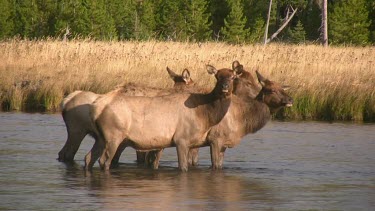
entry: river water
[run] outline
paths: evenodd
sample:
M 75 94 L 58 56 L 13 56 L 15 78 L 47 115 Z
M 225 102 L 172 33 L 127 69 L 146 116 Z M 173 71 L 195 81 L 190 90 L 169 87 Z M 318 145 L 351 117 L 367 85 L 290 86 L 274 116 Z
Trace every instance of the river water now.
M 283 122 L 271 121 L 259 132 L 245 137 L 239 146 L 226 151 L 223 171 L 214 172 L 210 170 L 209 148 L 201 148 L 199 166 L 191 169 L 186 173 L 180 173 L 177 167 L 177 158 L 175 148 L 170 148 L 165 150 L 158 170 L 152 170 L 137 166 L 135 162 L 135 152 L 131 149 L 126 149 L 120 161 L 120 166 L 108 173 L 102 172 L 97 164 L 89 175 L 82 170 L 83 158 L 93 144 L 93 139 L 86 137 L 75 158 L 76 162 L 68 165 L 57 161 L 57 154 L 65 142 L 66 136 L 65 126 L 60 115 L 54 114 L 0 113 L 0 210 L 119 210 L 132 209 L 189 210 L 193 209 L 208 210 L 375 210 L 375 124 L 365 124 L 308 122 Z

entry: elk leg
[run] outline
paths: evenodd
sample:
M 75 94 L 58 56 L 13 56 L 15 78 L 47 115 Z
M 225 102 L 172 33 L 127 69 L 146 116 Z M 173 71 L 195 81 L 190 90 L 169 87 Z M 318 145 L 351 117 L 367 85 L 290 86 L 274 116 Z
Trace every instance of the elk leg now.
M 150 167 L 155 170 L 158 169 L 159 163 L 162 153 L 163 149 L 161 150 L 156 150 L 150 151 L 146 153 L 145 164 L 145 166 Z
M 219 155 L 219 166 L 221 170 L 223 167 L 224 155 L 226 148 L 227 147 L 222 147 L 220 152 Z
M 137 163 L 138 164 L 145 164 L 145 163 L 147 159 L 148 152 L 146 152 L 136 151 Z
M 188 157 L 189 166 L 197 166 L 198 164 L 198 156 L 199 148 L 192 148 L 189 150 Z
M 224 151 L 222 145 L 217 142 L 212 142 L 210 146 L 211 157 L 212 169 L 215 170 L 222 169 L 222 162 L 224 154 L 225 148 Z
M 111 165 L 112 167 L 117 166 L 118 166 L 119 160 L 121 155 L 124 150 L 125 150 L 126 146 L 125 144 L 120 144 L 120 145 L 117 150 L 112 160 Z
M 183 172 L 187 172 L 188 170 L 188 150 L 189 150 L 185 143 L 184 145 L 183 143 L 185 142 L 183 140 L 182 142 L 176 145 L 177 152 L 179 165 L 179 169 Z
M 110 168 L 111 163 L 114 156 L 119 146 L 120 141 L 109 141 L 111 142 L 107 142 L 106 145 L 105 149 L 102 154 L 99 161 L 100 165 L 103 170 L 108 171 Z
M 87 134 L 86 132 L 78 131 L 72 131 L 68 129 L 68 137 L 66 142 L 62 149 L 59 151 L 58 156 L 58 160 L 62 162 L 72 162 L 74 159 L 74 157 L 83 139 Z
M 89 153 L 86 154 L 85 159 L 85 167 L 83 167 L 87 170 L 91 170 L 94 164 L 101 154 L 102 154 L 103 150 L 103 146 L 99 140 L 96 140 L 92 148 Z

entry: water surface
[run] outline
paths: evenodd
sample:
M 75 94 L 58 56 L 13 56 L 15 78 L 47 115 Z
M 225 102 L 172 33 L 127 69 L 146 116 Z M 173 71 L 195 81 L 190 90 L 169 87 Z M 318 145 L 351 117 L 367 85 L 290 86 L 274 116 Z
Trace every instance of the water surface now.
M 180 173 L 177 168 L 177 158 L 175 149 L 171 148 L 164 151 L 159 170 L 149 170 L 135 164 L 135 151 L 127 148 L 122 156 L 120 166 L 109 173 L 102 172 L 96 164 L 92 172 L 86 175 L 82 169 L 84 156 L 92 147 L 93 139 L 86 137 L 75 158 L 76 162 L 68 165 L 57 161 L 57 154 L 65 142 L 66 138 L 65 126 L 60 115 L 13 113 L 0 113 L 0 210 L 114 210 L 134 209 L 189 210 L 194 209 L 219 210 L 375 210 L 375 124 L 328 123 L 314 122 L 270 122 L 258 133 L 246 136 L 239 146 L 226 151 L 223 171 L 214 172 L 210 170 L 209 148 L 201 148 L 199 166 L 191 169 L 186 173 Z

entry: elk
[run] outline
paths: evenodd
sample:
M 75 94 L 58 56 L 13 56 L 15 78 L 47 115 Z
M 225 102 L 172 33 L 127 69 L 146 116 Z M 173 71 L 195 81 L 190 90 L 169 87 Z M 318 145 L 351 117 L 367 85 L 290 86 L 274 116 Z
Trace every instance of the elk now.
M 187 93 L 177 93 L 165 96 L 147 97 L 126 96 L 120 92 L 114 92 L 104 95 L 93 102 L 91 109 L 91 117 L 96 128 L 100 141 L 96 142 L 91 150 L 85 157 L 85 169 L 89 171 L 100 156 L 99 163 L 102 169 L 109 170 L 112 159 L 121 143 L 141 151 L 159 150 L 169 147 L 176 147 L 178 158 L 179 169 L 184 172 L 188 170 L 188 150 L 196 145 L 200 145 L 207 135 L 208 131 L 215 125 L 219 123 L 226 114 L 231 103 L 231 97 L 235 75 L 234 71 L 212 69 L 209 73 L 215 75 L 217 81 L 213 90 L 209 94 Z
M 58 154 L 58 160 L 62 162 L 72 162 L 76 153 L 78 150 L 84 137 L 88 134 L 93 137 L 96 142 L 97 137 L 94 131 L 89 112 L 91 104 L 102 95 L 87 91 L 75 91 L 64 98 L 61 104 L 62 116 L 66 126 L 68 136 L 65 144 Z M 134 85 L 135 84 L 129 83 L 115 90 L 119 90 L 126 95 L 135 96 L 142 96 L 146 95 L 151 96 L 164 95 L 183 90 L 188 89 L 194 85 L 194 83 L 190 76 L 190 72 L 186 69 L 184 69 L 181 75 L 176 74 L 167 66 L 167 72 L 174 82 L 174 89 L 172 90 L 159 89 Z M 137 151 L 137 161 L 141 164 L 144 160 L 145 154 Z
M 224 153 L 227 148 L 231 148 L 239 144 L 241 140 L 245 135 L 256 132 L 262 128 L 271 119 L 271 114 L 283 107 L 290 107 L 293 103 L 293 99 L 284 91 L 289 87 L 280 85 L 277 83 L 264 78 L 258 71 L 255 71 L 262 88 L 255 98 L 254 100 L 250 94 L 253 90 L 249 87 L 242 89 L 243 93 L 232 96 L 232 102 L 226 115 L 220 123 L 211 129 L 206 138 L 206 143 L 209 147 L 210 145 L 212 169 L 221 169 L 223 166 Z M 242 65 L 235 67 L 235 71 L 238 71 L 242 69 Z M 236 83 L 243 83 L 240 78 Z M 247 90 L 248 96 L 246 96 L 246 88 Z
M 243 66 L 238 61 L 234 61 L 231 68 L 236 72 L 237 76 L 233 83 L 233 93 L 232 102 L 227 113 L 221 122 L 210 130 L 206 138 L 206 142 L 201 145 L 196 147 L 210 146 L 212 169 L 221 169 L 223 166 L 224 153 L 227 148 L 231 148 L 239 144 L 241 140 L 245 135 L 256 132 L 259 130 L 270 120 L 271 114 L 283 107 L 288 107 L 292 106 L 293 102 L 292 98 L 287 95 L 284 90 L 288 89 L 288 86 L 282 86 L 265 78 L 256 70 L 256 74 L 261 85 L 262 89 L 260 91 L 257 87 L 255 81 L 249 72 L 243 69 Z M 216 68 L 208 64 L 207 67 L 208 71 L 216 71 Z M 159 161 L 157 156 L 154 156 L 156 159 L 152 161 L 154 166 L 157 166 Z

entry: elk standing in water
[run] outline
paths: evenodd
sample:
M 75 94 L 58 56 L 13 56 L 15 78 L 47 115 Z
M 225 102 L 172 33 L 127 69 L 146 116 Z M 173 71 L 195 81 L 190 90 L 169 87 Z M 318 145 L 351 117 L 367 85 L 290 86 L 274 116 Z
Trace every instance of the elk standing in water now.
M 208 134 L 205 142 L 200 144 L 195 144 L 195 147 L 210 146 L 211 154 L 212 169 L 221 169 L 223 165 L 224 153 L 227 148 L 231 148 L 239 144 L 241 140 L 245 135 L 256 132 L 264 126 L 269 120 L 272 113 L 283 107 L 287 107 L 292 106 L 293 100 L 284 91 L 287 87 L 278 85 L 277 83 L 266 79 L 260 75 L 258 71 L 256 71 L 257 76 L 262 88 L 261 90 L 258 89 L 253 78 L 250 73 L 243 69 L 243 66 L 236 60 L 232 65 L 232 69 L 236 72 L 237 76 L 233 83 L 233 93 L 232 102 L 227 113 L 221 122 L 213 127 Z M 208 71 L 216 71 L 216 68 L 210 65 L 207 65 Z M 152 161 L 157 167 L 159 160 L 156 159 Z
M 212 127 L 220 122 L 225 115 L 230 105 L 233 85 L 234 73 L 228 70 L 213 70 L 209 73 L 215 74 L 217 81 L 214 89 L 209 94 L 196 94 L 180 93 L 156 97 L 133 97 L 124 95 L 120 92 L 107 94 L 97 99 L 92 105 L 92 119 L 98 131 L 100 141 L 95 143 L 93 149 L 85 156 L 85 165 L 86 169 L 91 169 L 95 161 L 101 156 L 99 162 L 103 169 L 108 170 L 110 166 L 113 156 L 121 143 L 139 150 L 159 150 L 168 147 L 176 147 L 178 156 L 179 168 L 183 171 L 188 171 L 188 150 L 195 147 L 194 144 L 205 139 L 208 132 Z
M 271 113 L 275 112 L 283 107 L 288 107 L 292 106 L 293 102 L 292 98 L 283 91 L 287 88 L 265 78 L 257 71 L 256 72 L 257 76 L 262 88 L 254 100 L 250 94 L 253 90 L 252 88 L 244 86 L 241 94 L 239 93 L 233 96 L 231 105 L 226 116 L 219 124 L 212 128 L 208 134 L 206 144 L 210 146 L 212 167 L 214 169 L 221 169 L 223 165 L 224 153 L 227 148 L 231 148 L 239 144 L 241 140 L 245 135 L 256 132 L 262 128 L 271 119 Z M 242 71 L 242 65 L 235 67 L 235 71 Z M 244 82 L 238 81 L 236 82 L 240 84 Z
M 87 91 L 75 91 L 64 98 L 61 104 L 63 120 L 64 120 L 66 127 L 68 136 L 65 144 L 58 154 L 58 160 L 62 162 L 72 162 L 76 153 L 80 146 L 82 141 L 87 134 L 91 135 L 97 141 L 97 137 L 94 131 L 89 112 L 91 104 L 102 95 Z M 147 87 L 137 86 L 133 84 L 128 84 L 119 88 L 125 95 L 136 96 L 142 96 L 146 95 L 150 96 L 165 95 L 178 91 L 188 89 L 194 84 L 193 80 L 190 77 L 190 73 L 186 68 L 180 76 L 167 67 L 167 71 L 174 82 L 174 89 L 172 90 L 159 89 Z M 145 154 L 143 153 L 137 152 L 137 161 L 141 163 L 144 161 Z

